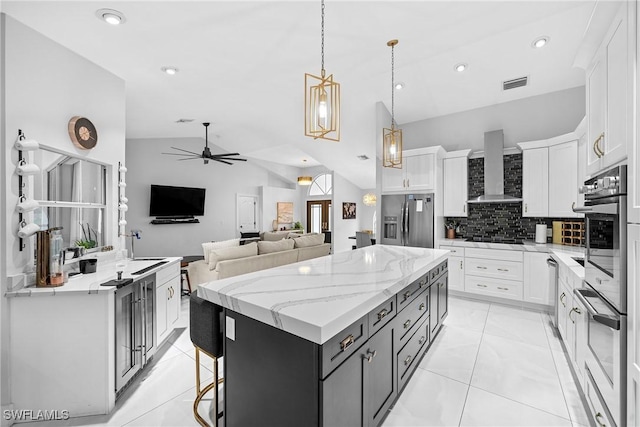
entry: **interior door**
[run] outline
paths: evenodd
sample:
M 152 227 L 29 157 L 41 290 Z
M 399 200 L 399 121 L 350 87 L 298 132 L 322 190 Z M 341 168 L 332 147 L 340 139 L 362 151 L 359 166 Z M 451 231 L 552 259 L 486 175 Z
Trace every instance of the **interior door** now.
M 315 200 L 311 201 L 307 201 L 307 226 L 306 228 L 308 233 L 319 233 L 331 230 L 331 215 L 332 211 L 331 200 Z
M 238 230 L 241 232 L 248 232 L 257 231 L 257 210 L 258 200 L 257 196 L 253 196 L 237 195 Z

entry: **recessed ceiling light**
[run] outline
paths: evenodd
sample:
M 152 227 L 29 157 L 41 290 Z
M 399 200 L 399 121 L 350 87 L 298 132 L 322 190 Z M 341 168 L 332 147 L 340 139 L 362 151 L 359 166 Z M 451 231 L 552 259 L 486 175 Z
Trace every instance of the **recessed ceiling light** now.
M 532 47 L 535 48 L 540 48 L 544 47 L 549 41 L 551 39 L 547 36 L 543 36 L 536 39 L 532 42 Z
M 162 67 L 161 70 L 167 74 L 170 75 L 174 75 L 179 71 L 177 68 L 173 67 Z
M 395 84 L 395 89 L 398 90 L 402 90 L 405 86 L 406 85 L 402 82 L 399 82 Z
M 106 22 L 112 25 L 118 25 L 123 24 L 127 21 L 123 13 L 116 10 L 110 9 L 100 9 L 96 11 L 96 16 Z
M 460 63 L 454 66 L 454 70 L 458 72 L 462 72 L 466 70 L 468 66 L 464 63 Z

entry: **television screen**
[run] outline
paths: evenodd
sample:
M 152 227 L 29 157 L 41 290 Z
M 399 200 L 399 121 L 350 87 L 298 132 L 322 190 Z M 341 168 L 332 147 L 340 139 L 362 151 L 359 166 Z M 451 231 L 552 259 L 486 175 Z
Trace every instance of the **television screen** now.
M 206 189 L 202 188 L 179 187 L 158 185 L 151 185 L 150 196 L 150 206 L 149 215 L 160 217 L 200 216 L 204 215 L 205 197 L 205 193 Z

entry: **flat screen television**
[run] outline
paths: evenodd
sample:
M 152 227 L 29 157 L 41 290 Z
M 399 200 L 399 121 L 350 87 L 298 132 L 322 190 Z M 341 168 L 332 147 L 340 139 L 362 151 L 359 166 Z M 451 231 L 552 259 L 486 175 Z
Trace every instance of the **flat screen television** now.
M 204 215 L 205 197 L 206 189 L 202 188 L 181 187 L 158 185 L 151 185 L 150 192 L 150 202 L 149 215 L 157 217 L 181 217 L 200 216 Z

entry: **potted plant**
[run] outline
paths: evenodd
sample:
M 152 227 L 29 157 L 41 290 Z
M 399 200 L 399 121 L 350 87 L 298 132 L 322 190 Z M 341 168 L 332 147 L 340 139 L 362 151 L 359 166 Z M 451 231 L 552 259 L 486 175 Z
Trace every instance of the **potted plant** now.
M 300 221 L 296 221 L 293 225 L 293 227 L 292 228 L 297 230 L 300 229 L 300 230 L 304 228 L 303 227 Z
M 448 221 L 445 223 L 446 231 L 446 238 L 449 239 L 455 239 L 455 235 L 457 226 L 458 226 L 456 222 L 452 221 Z
M 76 240 L 74 244 L 78 247 L 81 247 L 85 249 L 91 249 L 97 247 L 98 243 L 97 242 L 97 233 L 91 229 L 89 224 L 87 222 L 86 227 L 86 231 L 84 224 L 80 224 L 82 229 L 83 239 Z M 93 235 L 94 238 L 92 238 L 92 231 Z

